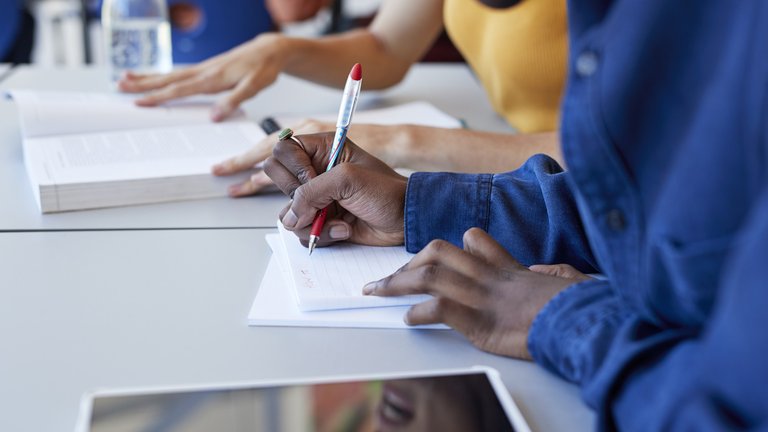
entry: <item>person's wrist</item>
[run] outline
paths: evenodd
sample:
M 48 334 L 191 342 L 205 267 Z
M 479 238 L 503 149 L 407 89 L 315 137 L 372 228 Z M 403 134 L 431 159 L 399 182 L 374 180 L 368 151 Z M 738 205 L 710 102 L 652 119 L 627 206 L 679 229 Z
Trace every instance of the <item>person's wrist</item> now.
M 292 37 L 279 33 L 272 33 L 271 45 L 275 50 L 276 54 L 280 59 L 282 68 L 280 69 L 292 74 L 292 70 L 300 66 L 302 62 L 306 61 L 307 55 L 313 48 L 311 40 L 303 38 Z
M 257 54 L 254 58 L 261 62 L 266 62 L 278 68 L 278 70 L 283 70 L 288 62 L 293 56 L 291 50 L 289 38 L 281 33 L 270 32 L 260 34 L 253 39 L 250 45 L 251 50 Z
M 394 168 L 413 168 L 413 157 L 415 154 L 415 143 L 417 132 L 417 128 L 411 125 L 403 125 L 392 128 L 396 131 L 392 139 L 386 140 L 382 153 L 382 159 L 390 166 Z

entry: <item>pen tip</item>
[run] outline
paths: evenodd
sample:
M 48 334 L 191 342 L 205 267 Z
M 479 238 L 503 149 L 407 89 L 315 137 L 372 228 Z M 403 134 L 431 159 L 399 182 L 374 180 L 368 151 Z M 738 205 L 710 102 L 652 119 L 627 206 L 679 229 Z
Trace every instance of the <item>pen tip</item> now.
M 361 80 L 362 76 L 362 68 L 360 64 L 356 63 L 353 67 L 350 73 L 350 78 L 356 81 L 357 81 Z
M 311 256 L 313 251 L 315 248 L 317 241 L 317 239 L 315 238 L 311 238 L 308 245 L 309 253 L 310 257 Z

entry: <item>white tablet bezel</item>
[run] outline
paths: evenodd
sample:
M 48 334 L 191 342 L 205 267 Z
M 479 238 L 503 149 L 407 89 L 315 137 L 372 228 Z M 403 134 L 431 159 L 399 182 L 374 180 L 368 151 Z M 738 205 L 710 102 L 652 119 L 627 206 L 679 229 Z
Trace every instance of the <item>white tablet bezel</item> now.
M 360 381 L 423 378 L 438 376 L 460 375 L 471 373 L 484 373 L 488 379 L 500 404 L 510 420 L 515 432 L 530 432 L 530 428 L 521 413 L 502 381 L 500 375 L 497 370 L 486 366 L 474 366 L 469 368 L 398 372 L 372 374 L 344 375 L 321 377 L 299 378 L 204 384 L 171 386 L 140 387 L 125 389 L 105 389 L 89 391 L 82 395 L 75 432 L 88 432 L 92 413 L 93 401 L 99 397 L 131 396 L 196 391 L 237 390 L 251 388 L 273 387 L 338 383 Z

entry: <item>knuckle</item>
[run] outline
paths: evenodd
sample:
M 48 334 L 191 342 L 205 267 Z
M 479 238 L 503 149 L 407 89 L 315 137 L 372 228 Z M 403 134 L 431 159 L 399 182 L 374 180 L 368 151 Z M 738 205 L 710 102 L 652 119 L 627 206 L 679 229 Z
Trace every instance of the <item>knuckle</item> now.
M 296 172 L 296 176 L 301 184 L 305 184 L 309 182 L 312 178 L 310 171 L 305 167 L 299 167 Z
M 225 77 L 225 73 L 223 68 L 219 67 L 215 67 L 207 70 L 201 73 L 202 78 L 206 80 L 213 81 L 222 81 Z
M 438 297 L 435 301 L 431 312 L 433 317 L 440 321 L 444 321 L 448 310 L 450 309 L 451 305 L 449 300 L 443 297 Z
M 333 169 L 336 169 L 339 175 L 340 175 L 344 178 L 354 178 L 357 174 L 358 168 L 352 164 L 348 163 L 343 163 L 337 166 Z
M 431 241 L 425 248 L 426 253 L 431 256 L 438 256 L 450 245 L 447 241 L 439 239 Z
M 289 157 L 293 152 L 293 147 L 297 144 L 292 140 L 285 140 L 281 141 L 277 141 L 272 150 L 273 157 L 279 160 L 283 160 Z
M 428 264 L 421 267 L 418 271 L 418 277 L 419 281 L 423 284 L 428 284 L 433 282 L 437 277 L 440 271 L 438 266 L 433 264 Z
M 470 228 L 466 231 L 465 232 L 463 237 L 465 242 L 468 241 L 475 241 L 479 239 L 483 232 L 480 228 L 476 227 L 471 227 L 473 228 Z
M 293 207 L 301 207 L 306 199 L 306 191 L 303 185 L 301 185 L 293 189 L 293 191 L 289 194 L 293 200 Z
M 166 90 L 165 93 L 171 95 L 176 94 L 180 91 L 181 87 L 179 83 L 175 82 L 168 85 L 165 90 Z
M 265 161 L 263 165 L 264 172 L 269 176 L 271 177 L 271 172 L 272 174 L 279 163 L 274 157 L 268 157 Z

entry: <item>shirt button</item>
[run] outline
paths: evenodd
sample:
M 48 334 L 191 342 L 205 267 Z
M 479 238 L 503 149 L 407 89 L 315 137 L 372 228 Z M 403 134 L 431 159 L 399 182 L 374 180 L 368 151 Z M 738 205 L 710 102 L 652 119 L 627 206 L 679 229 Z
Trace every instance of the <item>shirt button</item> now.
M 598 67 L 599 61 L 598 57 L 596 53 L 592 51 L 585 51 L 578 55 L 576 60 L 575 67 L 577 74 L 582 77 L 588 77 L 594 74 Z
M 624 215 L 622 211 L 618 209 L 612 209 L 607 212 L 606 216 L 606 220 L 608 227 L 614 231 L 621 231 L 625 229 L 626 223 Z

